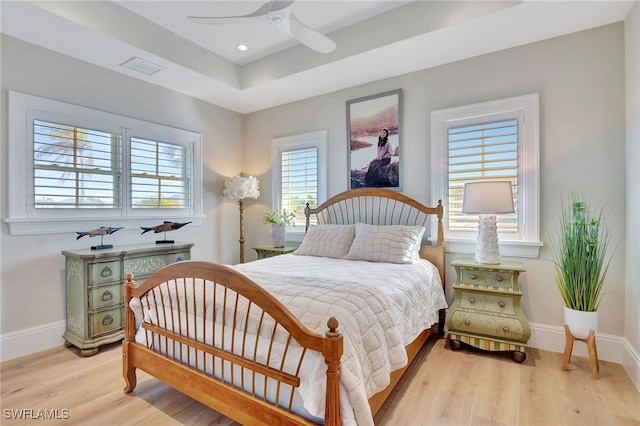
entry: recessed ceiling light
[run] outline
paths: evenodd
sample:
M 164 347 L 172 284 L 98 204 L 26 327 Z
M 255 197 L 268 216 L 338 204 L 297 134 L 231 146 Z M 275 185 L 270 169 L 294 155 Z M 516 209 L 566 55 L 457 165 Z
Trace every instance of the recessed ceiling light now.
M 238 46 L 237 44 L 237 49 L 241 51 L 246 51 L 248 50 L 248 46 L 244 44 L 239 44 Z

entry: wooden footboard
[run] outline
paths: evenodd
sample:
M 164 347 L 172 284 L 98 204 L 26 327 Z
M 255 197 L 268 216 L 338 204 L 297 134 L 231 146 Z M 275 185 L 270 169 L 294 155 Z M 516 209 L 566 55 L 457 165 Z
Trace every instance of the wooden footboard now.
M 189 261 L 171 265 L 158 272 L 138 288 L 130 275 L 125 288 L 126 308 L 125 339 L 123 343 L 123 373 L 126 383 L 125 392 L 132 392 L 136 385 L 135 370 L 139 368 L 217 411 L 243 424 L 292 425 L 314 424 L 293 411 L 293 392 L 300 384 L 303 361 L 312 351 L 321 353 L 327 366 L 325 425 L 340 425 L 340 359 L 343 353 L 343 337 L 338 331 L 338 320 L 330 318 L 324 336 L 310 331 L 269 293 L 245 276 L 230 268 L 206 262 Z M 399 193 L 383 189 L 363 188 L 339 194 L 316 208 L 306 207 L 307 228 L 312 220 L 319 224 L 350 224 L 360 222 L 376 225 L 419 225 L 428 229 L 430 217 L 436 216 L 437 243 L 421 245 L 420 256 L 434 263 L 438 269 L 444 288 L 445 254 L 442 224 L 443 210 L 441 202 L 435 207 L 427 207 Z M 429 328 L 407 347 L 408 365 L 391 373 L 389 386 L 371 397 L 369 403 L 373 416 L 378 411 L 431 333 Z M 135 298 L 140 300 L 137 317 L 129 303 Z M 440 312 L 439 331 L 443 333 L 444 313 Z M 140 331 L 135 324 L 144 316 Z M 265 343 L 267 352 L 256 350 Z
M 244 424 L 314 424 L 293 412 L 294 391 L 300 384 L 301 367 L 310 350 L 320 352 L 324 357 L 327 369 L 325 425 L 340 425 L 339 384 L 339 367 L 343 349 L 342 335 L 337 331 L 338 323 L 333 317 L 328 322 L 328 330 L 324 336 L 309 331 L 272 296 L 251 280 L 228 267 L 206 262 L 188 261 L 168 266 L 137 287 L 131 274 L 125 287 L 126 311 L 125 339 L 123 343 L 123 374 L 126 383 L 125 392 L 132 392 L 136 385 L 135 369 L 139 368 L 217 411 Z M 129 302 L 134 298 L 138 298 L 145 318 L 141 325 L 147 344 L 136 343 L 136 316 Z M 215 328 L 214 317 L 222 325 Z M 267 397 L 275 393 L 275 398 Z

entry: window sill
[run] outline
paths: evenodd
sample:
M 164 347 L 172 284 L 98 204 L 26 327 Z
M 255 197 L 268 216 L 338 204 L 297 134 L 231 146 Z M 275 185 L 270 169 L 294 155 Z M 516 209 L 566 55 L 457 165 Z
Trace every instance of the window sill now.
M 539 254 L 539 250 L 544 244 L 540 241 L 509 241 L 499 240 L 500 255 L 504 257 L 529 258 L 538 258 Z M 459 239 L 445 239 L 445 249 L 447 253 L 464 254 L 475 255 L 476 244 L 475 240 Z
M 8 226 L 10 235 L 61 234 L 71 232 L 78 232 L 90 230 L 101 226 L 122 227 L 126 229 L 138 229 L 142 227 L 154 226 L 162 222 L 158 217 L 153 217 L 119 218 L 111 217 L 97 218 L 93 217 L 85 219 L 79 218 L 57 219 L 3 219 Z M 189 216 L 181 218 L 174 218 L 174 220 L 181 221 L 191 221 L 191 226 L 200 226 L 202 223 L 203 216 Z

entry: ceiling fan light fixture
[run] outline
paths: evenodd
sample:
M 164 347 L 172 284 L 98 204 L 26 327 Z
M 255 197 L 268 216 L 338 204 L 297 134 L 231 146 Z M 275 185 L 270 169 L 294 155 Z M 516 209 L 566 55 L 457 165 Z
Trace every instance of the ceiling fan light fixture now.
M 274 12 L 270 12 L 266 17 L 269 24 L 276 27 L 284 27 L 288 24 L 288 20 L 287 16 L 281 13 Z

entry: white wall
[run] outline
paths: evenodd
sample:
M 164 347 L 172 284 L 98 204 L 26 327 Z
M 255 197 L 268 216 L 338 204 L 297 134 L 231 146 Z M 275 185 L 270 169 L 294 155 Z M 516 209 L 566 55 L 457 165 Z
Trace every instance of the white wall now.
M 269 153 L 271 138 L 326 128 L 329 135 L 328 194 L 333 195 L 348 188 L 345 110 L 347 100 L 400 88 L 404 91 L 404 131 L 402 153 L 404 193 L 427 204 L 435 203 L 430 194 L 430 112 L 438 109 L 538 92 L 540 96 L 541 136 L 541 238 L 545 244 L 538 259 L 521 259 L 528 271 L 521 276 L 524 289 L 523 308 L 534 329 L 531 344 L 538 347 L 562 351 L 564 342 L 562 301 L 555 287 L 548 235 L 558 221 L 561 198 L 574 190 L 584 190 L 606 202 L 614 243 L 622 242 L 615 253 L 608 276 L 608 293 L 601 307 L 600 324 L 601 355 L 606 359 L 620 359 L 620 353 L 607 353 L 607 338 L 618 351 L 625 333 L 625 322 L 620 315 L 625 303 L 625 91 L 624 26 L 619 23 L 433 68 L 250 114 L 245 122 L 246 162 L 245 171 L 257 174 L 262 180 L 262 196 L 254 205 L 254 213 L 250 215 L 246 233 L 248 246 L 269 243 L 268 229 L 259 223 L 259 212 L 270 207 L 271 194 Z M 454 279 L 454 271 L 450 268 L 447 281 L 450 285 Z M 448 262 L 460 256 L 449 253 Z
M 7 90 L 13 90 L 198 132 L 203 136 L 204 211 L 206 216 L 201 227 L 188 225 L 171 236 L 178 241 L 191 241 L 195 243 L 192 253 L 194 259 L 229 263 L 237 261 L 237 229 L 226 224 L 236 223 L 238 215 L 237 205 L 222 196 L 224 178 L 240 172 L 242 161 L 242 142 L 243 117 L 238 114 L 172 91 L 84 63 L 3 35 L 1 41 L 2 111 L 2 175 L 2 217 L 7 217 L 7 160 Z M 3 222 L 1 236 L 0 309 L 3 359 L 16 343 L 11 337 L 26 330 L 51 334 L 50 340 L 32 342 L 34 351 L 52 341 L 62 343 L 60 325 L 65 319 L 64 258 L 60 251 L 67 249 L 85 248 L 96 242 L 83 239 L 76 241 L 75 234 L 55 234 L 28 236 L 11 236 Z M 140 235 L 139 229 L 124 229 L 108 238 L 114 246 L 156 241 L 152 234 Z
M 640 3 L 636 2 L 633 8 L 625 21 L 625 33 L 626 47 L 625 51 L 626 67 L 626 184 L 627 191 L 626 220 L 626 234 L 631 237 L 627 238 L 625 309 L 626 316 L 625 327 L 625 335 L 630 344 L 635 350 L 636 357 L 628 356 L 623 359 L 623 364 L 636 385 L 640 390 L 640 360 L 637 355 L 640 351 L 640 284 L 640 238 L 636 237 L 640 234 L 640 166 Z

